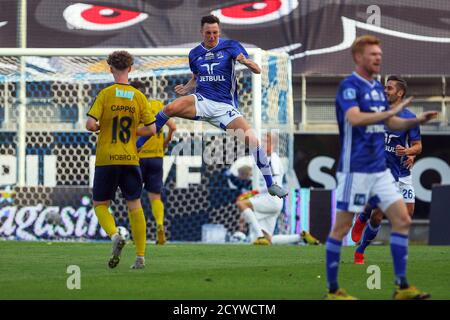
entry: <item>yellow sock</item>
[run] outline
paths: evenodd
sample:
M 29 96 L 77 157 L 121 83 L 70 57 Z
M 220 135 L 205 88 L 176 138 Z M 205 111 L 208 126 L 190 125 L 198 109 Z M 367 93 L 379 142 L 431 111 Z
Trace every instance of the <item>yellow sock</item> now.
M 163 202 L 159 199 L 157 199 L 151 201 L 152 212 L 155 219 L 157 225 L 162 225 L 164 222 L 164 206 Z
M 131 229 L 133 229 L 134 222 L 133 220 L 133 216 L 129 213 L 128 212 L 128 217 Z
M 134 241 L 136 248 L 136 256 L 145 256 L 146 238 L 146 222 L 143 210 L 142 208 L 138 208 L 128 212 L 129 218 L 131 225 L 132 233 Z
M 117 230 L 114 218 L 110 212 L 109 211 L 107 206 L 105 205 L 99 205 L 94 208 L 94 209 L 100 225 L 105 231 L 111 239 L 111 236 L 117 232 Z

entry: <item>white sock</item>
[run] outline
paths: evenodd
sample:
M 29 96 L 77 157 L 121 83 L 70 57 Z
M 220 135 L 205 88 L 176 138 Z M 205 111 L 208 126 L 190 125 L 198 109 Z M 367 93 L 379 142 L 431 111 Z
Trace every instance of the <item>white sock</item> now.
M 299 234 L 293 234 L 291 235 L 276 235 L 272 236 L 272 244 L 292 244 L 297 243 L 301 241 L 301 238 Z
M 263 237 L 264 235 L 262 231 L 262 229 L 256 217 L 254 212 L 250 208 L 246 208 L 242 213 L 246 222 L 250 224 L 251 227 L 254 231 L 258 238 L 259 237 Z

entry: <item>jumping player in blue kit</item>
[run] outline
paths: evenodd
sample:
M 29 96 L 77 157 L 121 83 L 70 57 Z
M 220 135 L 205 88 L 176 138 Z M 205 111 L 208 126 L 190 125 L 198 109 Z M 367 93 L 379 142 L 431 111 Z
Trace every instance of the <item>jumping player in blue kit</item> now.
M 422 147 L 420 131 L 420 127 L 413 127 L 406 131 L 386 131 L 385 136 L 385 154 L 387 166 L 390 170 L 396 182 L 398 190 L 401 194 L 406 204 L 409 216 L 412 217 L 414 212 L 415 196 L 414 189 L 412 183 L 411 169 L 414 157 L 421 153 Z M 362 234 L 362 239 L 354 254 L 354 264 L 364 264 L 364 253 L 366 248 L 377 235 L 379 230 L 383 214 L 380 210 L 368 205 L 364 211 L 357 216 L 355 223 L 352 229 L 352 241 L 359 242 Z M 407 84 L 405 80 L 397 76 L 390 76 L 387 80 L 385 91 L 391 106 L 395 106 L 403 100 L 406 94 L 407 88 Z M 406 119 L 413 119 L 417 116 L 408 109 L 404 108 L 397 116 Z M 367 225 L 367 223 L 370 217 L 370 221 Z
M 186 84 L 175 86 L 175 92 L 183 96 L 166 105 L 156 116 L 156 127 L 158 132 L 171 117 L 178 117 L 206 121 L 221 129 L 243 130 L 246 135 L 246 139 L 256 163 L 263 175 L 270 195 L 282 198 L 287 195 L 287 191 L 273 182 L 271 169 L 264 148 L 261 148 L 258 140 L 250 125 L 241 114 L 238 108 L 238 101 L 237 82 L 235 72 L 235 62 L 245 65 L 252 73 L 261 74 L 261 69 L 257 64 L 248 58 L 248 54 L 239 42 L 220 38 L 220 22 L 217 17 L 210 15 L 201 18 L 201 33 L 204 41 L 189 52 L 189 63 L 193 76 Z M 140 148 L 148 138 L 144 138 L 137 141 L 137 147 Z M 188 94 L 194 90 L 195 94 Z
M 394 269 L 396 289 L 394 293 L 394 299 L 428 299 L 430 295 L 422 292 L 407 282 L 406 271 L 408 244 L 408 236 L 411 219 L 407 212 L 406 206 L 396 187 L 394 178 L 386 166 L 384 151 L 385 124 L 392 131 L 404 131 L 435 118 L 438 112 L 426 112 L 414 119 L 402 119 L 396 116 L 413 98 L 405 99 L 396 106 L 390 107 L 382 85 L 372 77 L 380 72 L 382 53 L 379 38 L 368 35 L 357 38 L 352 45 L 351 50 L 356 69 L 354 73 L 341 82 L 336 96 L 336 115 L 339 128 L 341 151 L 337 172 L 337 188 L 336 192 L 337 206 L 336 220 L 326 243 L 326 265 L 328 292 L 325 299 L 348 300 L 355 299 L 338 286 L 338 272 L 342 240 L 351 229 L 354 214 L 362 211 L 367 203 L 376 204 L 391 222 L 392 228 L 390 243 Z

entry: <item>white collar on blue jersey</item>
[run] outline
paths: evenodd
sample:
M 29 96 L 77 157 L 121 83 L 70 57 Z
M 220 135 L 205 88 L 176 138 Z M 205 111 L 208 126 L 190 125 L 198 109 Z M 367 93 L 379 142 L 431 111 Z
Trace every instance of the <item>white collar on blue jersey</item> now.
M 362 81 L 368 84 L 369 86 L 373 88 L 376 84 L 376 81 L 375 80 L 371 81 L 373 82 L 369 81 L 361 76 L 360 76 L 355 70 L 352 74 Z
M 212 47 L 213 48 L 208 49 L 205 47 L 204 46 L 202 41 L 200 44 L 206 51 L 209 51 L 217 47 L 220 43 L 222 39 L 220 38 L 219 38 L 217 43 L 216 46 Z

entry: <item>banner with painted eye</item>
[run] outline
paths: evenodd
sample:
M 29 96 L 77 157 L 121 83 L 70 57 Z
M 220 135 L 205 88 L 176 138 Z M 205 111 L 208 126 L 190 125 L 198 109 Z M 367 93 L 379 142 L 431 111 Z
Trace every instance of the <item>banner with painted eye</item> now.
M 279 0 L 269 1 L 250 1 L 234 5 L 225 6 L 212 11 L 212 14 L 218 17 L 222 23 L 234 25 L 251 25 L 270 22 L 277 20 L 293 12 L 298 6 L 298 0 L 288 1 Z
M 76 3 L 67 7 L 63 12 L 63 16 L 67 23 L 69 28 L 82 30 L 105 31 L 121 29 L 126 28 L 139 23 L 148 18 L 148 14 L 141 12 L 122 9 L 105 6 L 87 4 L 83 3 Z
M 287 52 L 292 56 L 294 73 L 348 74 L 354 67 L 350 52 L 350 46 L 356 37 L 365 34 L 373 34 L 381 39 L 383 52 L 382 74 L 450 74 L 448 59 L 450 51 L 450 3 L 446 0 L 431 0 L 422 2 L 378 0 L 375 6 L 372 1 L 278 0 L 199 0 L 195 1 L 179 0 L 88 0 L 36 0 L 28 2 L 27 45 L 33 47 L 193 47 L 202 41 L 200 30 L 200 21 L 202 16 L 213 14 L 221 19 L 221 37 L 238 40 L 246 47 L 256 46 L 263 49 Z M 16 16 L 17 3 L 6 10 L 9 16 Z M 1 46 L 11 46 L 3 37 L 0 41 Z M 8 39 L 13 39 L 16 31 L 11 29 Z

